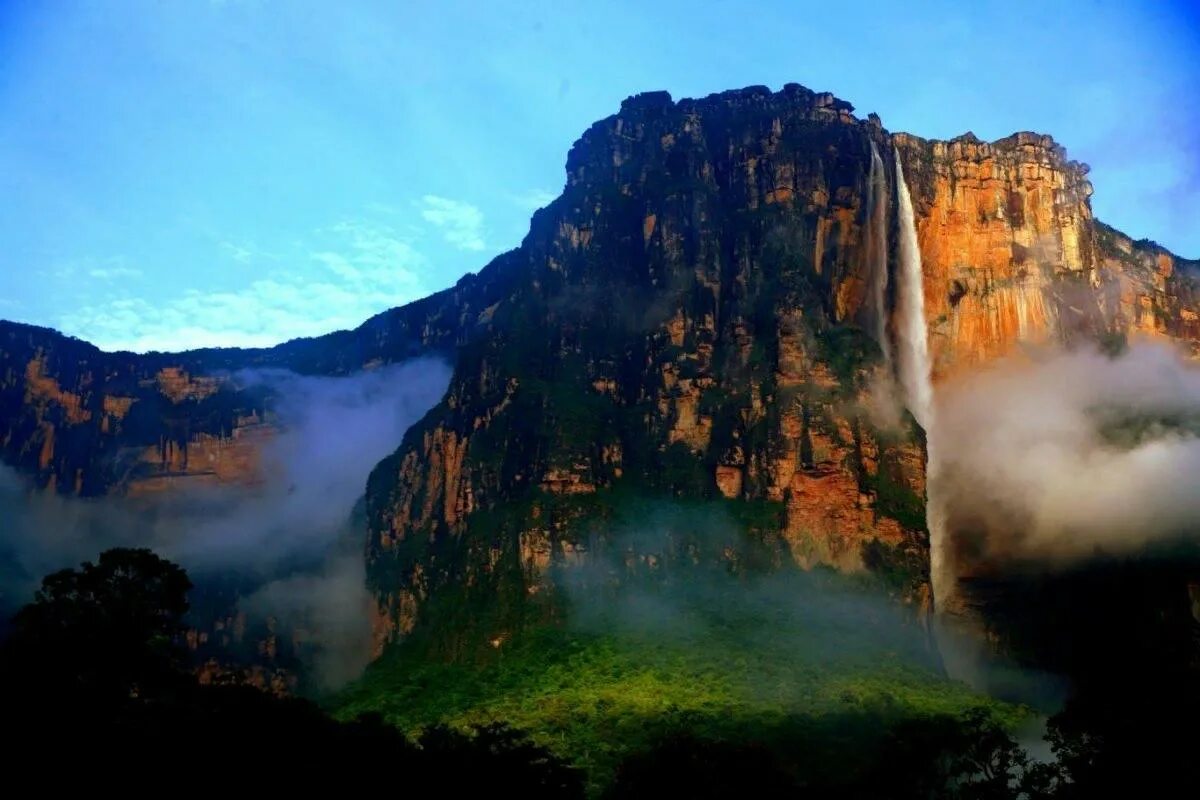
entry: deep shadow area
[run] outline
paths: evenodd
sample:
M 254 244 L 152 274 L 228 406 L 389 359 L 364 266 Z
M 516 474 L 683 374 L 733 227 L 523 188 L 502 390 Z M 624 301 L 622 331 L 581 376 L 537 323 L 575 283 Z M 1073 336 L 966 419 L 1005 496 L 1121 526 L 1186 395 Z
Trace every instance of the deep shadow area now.
M 80 567 L 47 576 L 34 601 L 17 613 L 0 656 L 4 732 L 14 764 L 32 765 L 69 753 L 72 769 L 103 787 L 139 774 L 180 778 L 191 764 L 216 764 L 277 785 L 295 785 L 331 770 L 384 768 L 403 780 L 405 793 L 465 796 L 500 793 L 534 798 L 761 797 L 927 800 L 1038 800 L 1128 796 L 1137 789 L 1161 797 L 1160 786 L 1195 786 L 1195 663 L 1185 661 L 1177 673 L 1151 662 L 1134 674 L 1126 657 L 1082 680 L 1066 710 L 1050 720 L 1048 741 L 1056 760 L 1039 764 L 1015 740 L 1011 709 L 917 681 L 906 685 L 898 674 L 846 674 L 835 697 L 820 680 L 788 690 L 764 686 L 757 706 L 739 693 L 768 678 L 798 680 L 754 664 L 757 652 L 725 665 L 636 631 L 615 638 L 548 630 L 515 645 L 490 664 L 406 664 L 403 651 L 390 654 L 343 702 L 337 719 L 308 700 L 279 697 L 240 685 L 201 685 L 190 670 L 180 641 L 190 582 L 184 570 L 146 550 L 115 549 Z M 1140 626 L 1150 640 L 1166 646 L 1159 628 Z M 387 700 L 376 713 L 364 709 L 371 698 Z M 729 679 L 739 669 L 743 674 L 741 687 Z
M 1050 720 L 1048 740 L 1056 749 L 1062 769 L 1075 779 L 1069 797 L 1129 796 L 1155 787 L 1200 786 L 1200 771 L 1195 756 L 1200 750 L 1200 609 L 1195 603 L 1200 579 L 1200 551 L 1191 544 L 1161 547 L 1129 557 L 1100 556 L 1055 569 L 1040 565 L 1010 568 L 1003 577 L 978 578 L 963 584 L 974 612 L 984 619 L 996 646 L 1018 662 L 1063 674 L 1072 688 L 1064 708 Z

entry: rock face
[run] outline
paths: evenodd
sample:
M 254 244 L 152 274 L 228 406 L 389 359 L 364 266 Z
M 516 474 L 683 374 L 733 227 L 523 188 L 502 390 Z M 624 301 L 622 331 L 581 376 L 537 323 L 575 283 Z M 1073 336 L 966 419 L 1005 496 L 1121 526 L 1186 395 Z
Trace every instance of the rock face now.
M 849 104 L 790 85 L 778 94 L 756 87 L 678 104 L 660 92 L 629 98 L 618 114 L 593 126 L 570 151 L 564 194 L 533 218 L 530 234 L 513 255 L 519 278 L 491 316 L 491 334 L 462 347 L 448 396 L 374 472 L 368 489 L 369 575 L 380 606 L 376 632 L 380 645 L 439 615 L 445 596 L 466 586 L 478 591 L 480 611 L 488 598 L 546 597 L 555 563 L 576 560 L 596 545 L 577 523 L 611 491 L 630 485 L 675 497 L 731 499 L 772 513 L 780 556 L 807 566 L 821 561 L 854 571 L 882 561 L 925 563 L 922 439 L 910 424 L 886 432 L 873 420 L 869 389 L 884 373 L 879 347 L 864 330 L 870 252 L 865 237 L 871 140 L 888 147 L 882 127 L 853 118 Z M 515 620 L 497 617 L 481 638 L 506 637 Z M 918 568 L 904 592 L 919 602 L 926 576 Z
M 261 442 L 272 434 L 270 421 L 277 398 L 261 386 L 247 388 L 237 375 L 240 370 L 279 368 L 310 375 L 343 375 L 431 352 L 450 353 L 475 325 L 498 288 L 487 281 L 470 275 L 457 286 L 410 305 L 380 314 L 353 331 L 343 331 L 312 339 L 295 340 L 269 349 L 208 349 L 176 354 L 105 353 L 89 344 L 45 328 L 0 321 L 0 457 L 31 476 L 38 487 L 65 494 L 88 496 L 149 491 L 195 481 L 251 483 L 257 479 L 257 458 Z
M 903 133 L 894 136 L 912 192 L 924 269 L 924 289 L 935 380 L 942 380 L 1016 351 L 1021 345 L 1056 344 L 1073 345 L 1085 341 L 1107 341 L 1139 335 L 1167 336 L 1189 342 L 1193 349 L 1200 340 L 1196 311 L 1197 262 L 1180 259 L 1151 242 L 1136 242 L 1092 218 L 1089 200 L 1093 190 L 1086 165 L 1067 159 L 1064 149 L 1046 135 L 1020 133 L 988 144 L 968 134 L 947 142 L 923 140 Z
M 628 98 L 618 114 L 594 124 L 569 151 L 563 195 L 535 215 L 523 244 L 445 292 L 374 318 L 357 329 L 259 351 L 213 350 L 173 355 L 108 354 L 42 329 L 0 323 L 0 432 L 3 457 L 52 490 L 90 495 L 144 489 L 184 475 L 231 481 L 252 480 L 258 438 L 269 436 L 273 398 L 243 390 L 230 374 L 247 367 L 284 367 L 308 374 L 342 374 L 434 349 L 453 355 L 455 370 L 446 396 L 374 471 L 367 486 L 367 557 L 377 645 L 428 633 L 453 655 L 477 640 L 497 646 L 523 625 L 557 615 L 555 567 L 584 561 L 605 541 L 601 521 L 628 491 L 729 507 L 775 563 L 827 564 L 891 576 L 898 596 L 921 607 L 929 602 L 923 432 L 879 398 L 892 379 L 877 333 L 880 295 L 889 309 L 895 245 L 895 176 L 890 151 L 896 147 L 910 185 L 925 270 L 924 293 L 937 379 L 946 378 L 1032 343 L 1106 342 L 1142 333 L 1200 343 L 1195 273 L 1199 267 L 1150 244 L 1132 241 L 1091 218 L 1086 167 L 1071 161 L 1049 137 L 1023 133 L 989 144 L 967 135 L 946 143 L 886 132 L 875 115 L 860 121 L 846 102 L 790 84 L 778 93 L 759 86 L 677 103 L 661 91 Z M 891 213 L 872 213 L 872 147 L 885 186 Z M 730 547 L 717 557 L 738 565 L 746 555 Z

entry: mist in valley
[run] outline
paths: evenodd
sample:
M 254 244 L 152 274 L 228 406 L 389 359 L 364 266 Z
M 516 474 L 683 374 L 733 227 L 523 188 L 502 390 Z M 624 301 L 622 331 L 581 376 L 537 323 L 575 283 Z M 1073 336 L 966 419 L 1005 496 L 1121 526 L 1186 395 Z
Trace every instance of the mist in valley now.
M 291 635 L 305 659 L 304 668 L 322 688 L 333 688 L 354 677 L 369 660 L 368 598 L 364 580 L 363 548 L 366 532 L 359 505 L 370 469 L 399 445 L 405 431 L 443 396 L 451 370 L 442 360 L 422 358 L 344 377 L 311 377 L 280 370 L 242 371 L 231 377 L 240 386 L 264 386 L 275 399 L 272 421 L 279 430 L 262 448 L 261 482 L 253 486 L 187 486 L 185 477 L 170 490 L 143 497 L 69 498 L 31 491 L 26 481 L 8 467 L 0 466 L 0 514 L 5 530 L 0 545 L 0 605 L 6 617 L 31 598 L 43 574 L 91 560 L 110 547 L 147 547 L 186 568 L 194 584 L 193 609 L 202 604 L 214 610 L 229 599 L 249 618 Z M 200 627 L 212 621 L 194 619 Z

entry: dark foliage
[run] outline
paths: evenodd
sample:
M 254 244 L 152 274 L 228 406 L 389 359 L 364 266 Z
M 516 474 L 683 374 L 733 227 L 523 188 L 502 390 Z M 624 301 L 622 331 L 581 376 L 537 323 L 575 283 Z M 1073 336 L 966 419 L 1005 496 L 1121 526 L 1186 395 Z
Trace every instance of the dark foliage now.
M 249 770 L 260 779 L 271 774 L 273 782 L 299 786 L 312 777 L 328 777 L 328 769 L 378 764 L 403 777 L 406 788 L 463 797 L 491 790 L 533 799 L 582 797 L 582 779 L 575 770 L 516 731 L 499 724 L 464 732 L 435 727 L 413 741 L 376 715 L 364 715 L 351 722 L 338 722 L 308 700 L 276 697 L 245 685 L 200 685 L 187 670 L 179 642 L 190 582 L 182 569 L 146 550 L 117 549 L 104 552 L 97 562 L 47 576 L 34 600 L 14 617 L 12 634 L 0 652 L 0 698 L 4 707 L 3 730 L 11 762 L 30 766 L 62 759 L 75 773 L 114 787 L 116 782 L 167 774 L 176 779 L 188 773 L 184 765 Z
M 75 773 L 107 787 L 134 777 L 179 777 L 198 764 L 270 779 L 276 785 L 303 785 L 341 768 L 384 769 L 402 781 L 405 791 L 458 797 L 496 793 L 532 798 L 576 798 L 584 795 L 584 774 L 519 732 L 500 723 L 465 731 L 435 726 L 412 739 L 373 713 L 341 723 L 307 700 L 278 697 L 241 685 L 200 685 L 186 669 L 178 642 L 190 584 L 183 570 L 146 550 L 111 550 L 92 563 L 48 576 L 33 602 L 18 613 L 0 655 L 3 726 L 10 762 L 27 767 L 65 760 Z M 1051 720 L 1048 738 L 1058 760 L 1052 764 L 1036 764 L 986 709 L 959 716 L 871 717 L 832 719 L 801 717 L 761 726 L 729 740 L 702 738 L 684 725 L 652 747 L 624 759 L 606 797 L 774 797 L 916 800 L 1075 800 L 1082 798 L 1161 796 L 1198 784 L 1195 661 L 1164 658 L 1187 653 L 1150 646 L 1162 639 L 1151 631 L 1144 645 L 1155 660 L 1140 667 L 1126 656 L 1095 663 L 1066 709 Z M 849 756 L 864 768 L 834 769 Z
M 747 797 L 770 799 L 796 796 L 796 783 L 783 769 L 775 755 L 767 748 L 760 745 L 706 741 L 687 734 L 682 734 L 666 740 L 654 749 L 629 757 L 619 769 L 616 780 L 605 796 L 611 798 L 627 798 L 634 800 L 669 797 L 686 797 L 697 799 Z
M 1027 663 L 1047 667 L 1068 677 L 1074 690 L 1064 709 L 1050 720 L 1048 738 L 1061 768 L 1056 797 L 1172 796 L 1176 786 L 1200 787 L 1200 651 L 1200 622 L 1192 616 L 1188 588 L 1200 572 L 1200 554 L 1191 548 L 1127 559 L 1102 559 L 1054 572 L 1039 571 L 971 585 L 971 592 L 1005 650 Z
M 152 697 L 178 689 L 184 654 L 178 642 L 191 584 L 184 570 L 145 549 L 118 549 L 104 552 L 96 563 L 86 562 L 77 570 L 65 569 L 45 577 L 33 603 L 22 608 L 12 620 L 12 632 L 4 648 L 3 676 L 6 689 L 22 688 L 23 699 L 54 707 L 87 708 L 94 714 L 109 714 L 133 697 Z

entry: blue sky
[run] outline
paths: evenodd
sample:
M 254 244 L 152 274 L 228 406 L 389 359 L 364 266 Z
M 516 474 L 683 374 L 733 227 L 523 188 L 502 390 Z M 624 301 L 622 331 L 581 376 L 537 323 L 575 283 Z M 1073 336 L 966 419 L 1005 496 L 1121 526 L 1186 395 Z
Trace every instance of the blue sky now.
M 667 88 L 678 99 L 747 85 L 795 82 L 848 99 L 862 116 L 876 110 L 890 130 L 943 138 L 969 130 L 990 140 L 1023 128 L 1052 133 L 1075 158 L 1091 163 L 1096 215 L 1136 237 L 1152 237 L 1185 256 L 1200 257 L 1200 13 L 1191 2 L 1128 3 L 1105 0 L 982 3 L 616 2 L 310 2 L 275 0 L 0 1 L 0 316 L 54 327 L 110 348 L 174 349 L 207 345 L 259 345 L 356 325 L 371 314 L 444 287 L 521 241 L 531 211 L 559 193 L 568 147 L 589 124 L 616 111 L 622 98 L 639 91 Z

